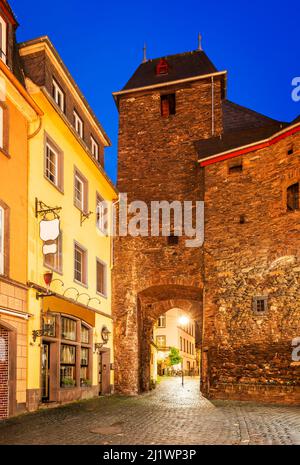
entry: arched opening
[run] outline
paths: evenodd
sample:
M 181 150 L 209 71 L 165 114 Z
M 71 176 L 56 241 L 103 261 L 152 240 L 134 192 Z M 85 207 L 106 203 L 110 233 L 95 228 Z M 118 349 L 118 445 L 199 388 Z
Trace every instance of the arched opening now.
M 149 288 L 140 293 L 138 297 L 138 329 L 139 351 L 139 391 L 144 392 L 150 390 L 152 383 L 152 368 L 153 362 L 152 358 L 153 352 L 151 349 L 155 332 L 160 333 L 155 329 L 158 319 L 164 315 L 167 315 L 169 328 L 166 328 L 169 334 L 168 341 L 166 333 L 166 346 L 163 348 L 167 354 L 171 346 L 178 349 L 183 359 L 183 364 L 181 368 L 185 373 L 189 373 L 192 367 L 196 371 L 196 367 L 188 364 L 190 358 L 190 363 L 195 359 L 190 352 L 196 353 L 196 348 L 201 351 L 202 343 L 202 326 L 203 322 L 202 301 L 202 293 L 200 288 L 177 285 L 162 285 Z M 189 321 L 193 326 L 193 337 L 189 332 L 182 328 L 179 320 L 181 316 L 187 316 Z M 184 347 L 180 343 L 180 336 L 184 342 Z M 200 375 L 201 368 L 198 364 L 197 369 Z M 192 343 L 195 347 L 190 347 Z

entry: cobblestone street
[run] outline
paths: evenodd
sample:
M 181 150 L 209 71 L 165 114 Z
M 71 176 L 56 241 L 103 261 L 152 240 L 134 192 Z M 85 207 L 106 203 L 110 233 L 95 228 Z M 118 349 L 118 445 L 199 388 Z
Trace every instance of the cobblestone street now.
M 185 445 L 203 444 L 300 444 L 300 407 L 261 405 L 250 403 L 219 401 L 212 403 L 205 399 L 198 393 L 199 379 L 187 379 L 183 389 L 179 378 L 171 378 L 162 381 L 156 390 L 138 397 L 126 398 L 115 396 L 90 400 L 53 409 L 45 409 L 33 414 L 26 414 L 0 423 L 0 444 L 121 444 L 162 444 L 166 445 L 179 444 Z

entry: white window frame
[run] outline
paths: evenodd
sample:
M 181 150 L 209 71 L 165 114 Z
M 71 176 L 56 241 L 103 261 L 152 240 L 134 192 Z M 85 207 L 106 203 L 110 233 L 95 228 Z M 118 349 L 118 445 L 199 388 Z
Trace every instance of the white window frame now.
M 107 234 L 107 231 L 105 227 L 105 219 L 108 225 L 108 215 L 109 209 L 108 211 L 108 206 L 102 197 L 97 193 L 96 212 L 96 223 L 97 227 L 103 234 Z M 106 215 L 106 211 L 107 213 L 107 218 Z
M 104 297 L 107 297 L 107 273 L 108 271 L 107 264 L 101 260 L 97 258 L 96 259 L 96 273 L 98 273 L 98 264 L 100 264 L 103 268 L 103 291 L 105 292 L 100 292 L 102 291 L 98 290 L 98 274 L 96 274 L 96 284 L 97 290 L 96 288 L 97 294 L 98 294 Z
M 75 202 L 76 206 L 82 211 L 84 211 L 84 204 L 85 188 L 85 184 L 81 178 L 78 173 L 75 173 L 75 181 L 74 186 Z M 78 181 L 80 183 L 81 187 L 81 197 L 79 200 L 76 194 L 78 192 L 79 192 L 76 186 L 76 181 Z
M 74 117 L 74 126 L 75 130 L 79 136 L 83 139 L 83 121 L 75 110 L 74 111 L 73 113 Z
M 4 20 L 2 16 L 0 16 L 0 46 L 1 52 L 0 50 L 1 55 L 1 59 L 6 65 L 7 59 L 7 24 L 5 20 Z
M 0 274 L 3 275 L 4 273 L 4 244 L 5 224 L 5 213 L 4 208 L 0 206 L 0 230 L 1 228 L 0 234 L 1 232 L 0 241 Z
M 62 111 L 64 112 L 65 104 L 65 97 L 64 93 L 62 89 L 56 81 L 54 78 L 52 81 L 54 92 L 54 93 L 53 97 L 55 102 Z M 59 101 L 59 97 L 60 99 L 60 104 Z
M 56 186 L 58 187 L 59 185 L 59 155 L 56 149 L 47 141 L 46 144 L 45 163 L 45 175 L 48 180 Z M 55 177 L 54 181 L 47 175 L 49 174 L 47 173 L 52 174 L 50 170 L 49 170 L 47 166 L 48 162 L 48 150 L 50 150 L 55 156 L 55 162 L 54 167 L 55 171 L 54 176 Z M 50 159 L 48 163 L 52 163 Z
M 99 145 L 93 137 L 92 135 L 91 138 L 91 151 L 94 158 L 95 158 L 98 163 L 99 161 Z
M 85 286 L 87 286 L 87 281 L 88 283 L 87 276 L 87 253 L 86 249 L 85 249 L 76 242 L 75 241 L 74 248 L 74 281 L 79 283 Z M 76 276 L 76 269 L 75 262 L 80 262 L 76 261 L 76 260 L 76 250 L 78 251 L 81 257 L 80 266 L 80 271 L 78 270 L 80 274 L 80 281 Z
M 157 323 L 157 327 L 160 328 L 166 328 L 166 315 L 164 315 L 166 314 L 162 315 L 158 318 Z

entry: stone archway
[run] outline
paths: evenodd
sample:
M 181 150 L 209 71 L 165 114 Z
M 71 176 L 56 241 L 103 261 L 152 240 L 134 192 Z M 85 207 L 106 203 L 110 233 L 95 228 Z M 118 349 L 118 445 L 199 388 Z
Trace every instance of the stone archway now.
M 155 284 L 156 283 L 134 294 L 128 290 L 126 297 L 126 306 L 123 307 L 123 311 L 118 310 L 114 320 L 115 362 L 115 391 L 127 395 L 135 395 L 140 392 L 149 390 L 150 376 L 150 356 L 149 349 L 153 326 L 158 317 L 173 307 L 177 307 L 189 313 L 191 316 L 199 321 L 199 326 L 202 332 L 202 288 L 197 285 L 191 286 L 185 283 L 178 284 L 174 283 Z
M 139 293 L 138 298 L 138 312 L 139 322 L 138 326 L 139 332 L 139 390 L 143 392 L 150 390 L 150 344 L 152 339 L 153 329 L 155 323 L 158 317 L 173 308 L 179 308 L 186 313 L 193 319 L 197 321 L 200 330 L 198 337 L 201 343 L 202 333 L 202 293 L 201 289 L 192 286 L 176 285 L 163 285 L 151 287 Z

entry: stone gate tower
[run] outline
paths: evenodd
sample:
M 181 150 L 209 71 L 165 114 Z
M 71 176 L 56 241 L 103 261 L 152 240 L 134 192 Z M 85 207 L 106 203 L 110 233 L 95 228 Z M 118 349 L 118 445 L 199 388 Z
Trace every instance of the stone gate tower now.
M 222 134 L 222 102 L 225 92 L 226 73 L 218 71 L 203 51 L 199 50 L 143 62 L 122 90 L 114 94 L 119 113 L 119 139 L 118 186 L 119 192 L 128 194 L 128 201 L 141 200 L 150 205 L 150 201 L 194 201 L 203 199 L 203 174 L 199 165 L 196 141 Z M 159 315 L 175 306 L 191 312 L 198 319 L 200 330 L 202 325 L 203 269 L 203 252 L 201 248 L 186 248 L 185 237 L 174 238 L 171 233 L 170 237 L 118 237 L 115 241 L 115 261 L 113 283 L 113 309 L 115 320 L 116 368 L 116 390 L 128 394 L 133 394 L 149 388 L 149 346 L 153 323 Z

